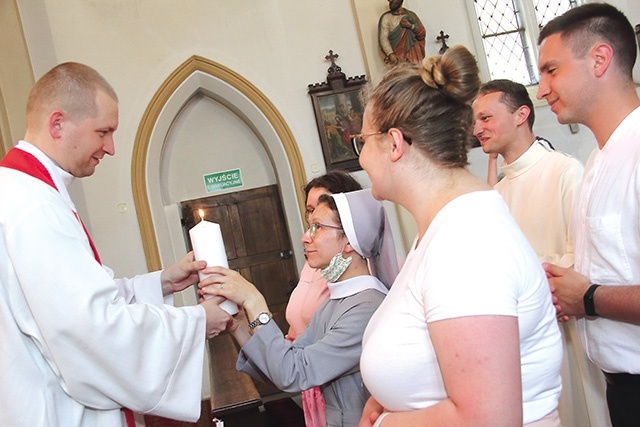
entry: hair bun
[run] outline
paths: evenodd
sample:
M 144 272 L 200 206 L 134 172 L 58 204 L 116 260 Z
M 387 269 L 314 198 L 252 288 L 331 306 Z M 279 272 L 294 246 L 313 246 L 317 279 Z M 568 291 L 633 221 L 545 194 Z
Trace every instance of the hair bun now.
M 442 55 L 438 55 L 423 59 L 420 75 L 425 84 L 430 87 L 443 90 L 443 92 L 457 100 L 464 103 L 469 102 L 475 97 L 480 87 L 479 69 L 474 56 L 464 46 L 458 45 L 450 48 Z
M 437 89 L 445 86 L 446 82 L 445 76 L 443 74 L 440 67 L 442 55 L 438 55 L 425 58 L 422 62 L 422 69 L 420 75 L 425 84 L 426 84 L 430 87 Z

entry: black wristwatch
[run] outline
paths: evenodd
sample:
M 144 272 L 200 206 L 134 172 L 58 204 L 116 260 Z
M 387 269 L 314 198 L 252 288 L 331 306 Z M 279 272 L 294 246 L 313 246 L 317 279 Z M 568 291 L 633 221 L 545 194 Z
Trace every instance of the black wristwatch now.
M 600 285 L 596 284 L 592 284 L 585 293 L 583 297 L 584 306 L 586 315 L 588 316 L 595 317 L 599 314 L 596 312 L 594 298 L 594 294 L 596 290 Z
M 249 326 L 251 330 L 260 325 L 264 325 L 268 323 L 273 317 L 272 313 L 266 312 L 261 312 L 255 320 L 249 323 Z

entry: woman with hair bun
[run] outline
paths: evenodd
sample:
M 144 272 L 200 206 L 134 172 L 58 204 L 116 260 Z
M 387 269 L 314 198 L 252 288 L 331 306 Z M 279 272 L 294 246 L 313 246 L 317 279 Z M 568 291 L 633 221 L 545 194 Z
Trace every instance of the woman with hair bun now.
M 359 427 L 426 426 L 559 426 L 557 406 L 561 388 L 560 369 L 562 353 L 561 337 L 545 274 L 535 253 L 513 219 L 500 195 L 467 170 L 467 156 L 473 124 L 471 105 L 480 85 L 476 60 L 465 47 L 456 46 L 439 56 L 426 59 L 422 64 L 405 64 L 391 69 L 372 93 L 364 113 L 362 133 L 353 140 L 361 165 L 370 177 L 374 197 L 400 204 L 415 218 L 418 233 L 411 250 L 389 293 L 368 324 L 363 340 L 361 370 L 364 382 L 372 396 L 365 407 Z

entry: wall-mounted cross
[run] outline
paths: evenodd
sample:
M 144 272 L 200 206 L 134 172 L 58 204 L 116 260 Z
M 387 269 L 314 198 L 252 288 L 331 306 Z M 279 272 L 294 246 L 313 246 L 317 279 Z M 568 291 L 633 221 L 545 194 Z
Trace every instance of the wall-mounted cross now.
M 439 51 L 440 54 L 443 54 L 449 47 L 446 43 L 446 39 L 449 39 L 449 35 L 448 34 L 444 34 L 444 31 L 440 30 L 440 34 L 436 39 L 437 41 L 442 43 L 442 46 Z
M 332 50 L 329 50 L 329 54 L 326 56 L 325 57 L 326 60 L 330 60 L 333 67 L 334 65 L 335 67 L 335 58 L 336 60 L 339 56 L 338 54 L 334 54 Z
M 330 60 L 331 61 L 331 65 L 328 70 L 328 74 L 330 75 L 337 74 L 341 73 L 341 69 L 335 62 L 335 58 L 336 60 L 339 56 L 338 54 L 334 54 L 332 50 L 329 50 L 329 54 L 325 57 L 326 60 Z

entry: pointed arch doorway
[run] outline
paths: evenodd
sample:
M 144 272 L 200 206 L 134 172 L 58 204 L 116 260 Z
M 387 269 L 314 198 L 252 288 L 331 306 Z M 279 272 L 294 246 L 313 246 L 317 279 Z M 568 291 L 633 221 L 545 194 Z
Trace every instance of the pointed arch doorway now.
M 277 192 L 288 238 L 296 243 L 303 232 L 304 186 L 306 179 L 300 155 L 292 133 L 275 107 L 262 93 L 244 78 L 231 70 L 205 58 L 193 56 L 174 71 L 160 87 L 147 107 L 136 136 L 132 161 L 132 181 L 134 198 L 148 269 L 155 270 L 173 262 L 187 251 L 181 207 L 184 201 L 208 198 L 202 175 L 235 168 L 243 172 L 242 192 L 270 186 Z M 203 381 L 203 398 L 208 398 L 211 388 L 209 366 L 206 366 Z M 197 302 L 195 292 L 184 292 L 177 300 L 178 304 L 193 304 Z M 292 244 L 293 259 L 300 267 L 303 262 L 301 244 Z M 218 192 L 214 196 L 233 194 L 235 189 Z M 265 224 L 264 231 L 269 233 L 269 226 Z
M 185 142 L 167 138 L 179 115 L 193 105 L 194 99 L 208 99 L 226 109 L 227 117 L 234 117 L 237 123 L 243 123 L 245 135 L 252 134 L 263 148 L 271 172 L 280 189 L 284 214 L 289 228 L 290 236 L 300 236 L 303 232 L 304 195 L 303 190 L 306 179 L 301 157 L 295 140 L 288 126 L 273 104 L 255 86 L 233 71 L 219 64 L 199 56 L 192 56 L 173 72 L 160 87 L 149 104 L 142 118 L 135 140 L 132 159 L 132 178 L 133 194 L 147 265 L 150 271 L 161 268 L 175 260 L 176 250 L 184 249 L 176 204 L 180 195 L 172 194 L 171 187 L 174 177 L 167 171 L 174 159 L 174 148 L 183 146 Z M 196 187 L 187 186 L 190 195 L 185 200 L 208 195 L 201 190 L 189 190 Z M 294 250 L 294 256 L 300 266 L 303 261 L 302 250 Z M 203 158 L 202 153 L 196 153 L 196 157 Z

